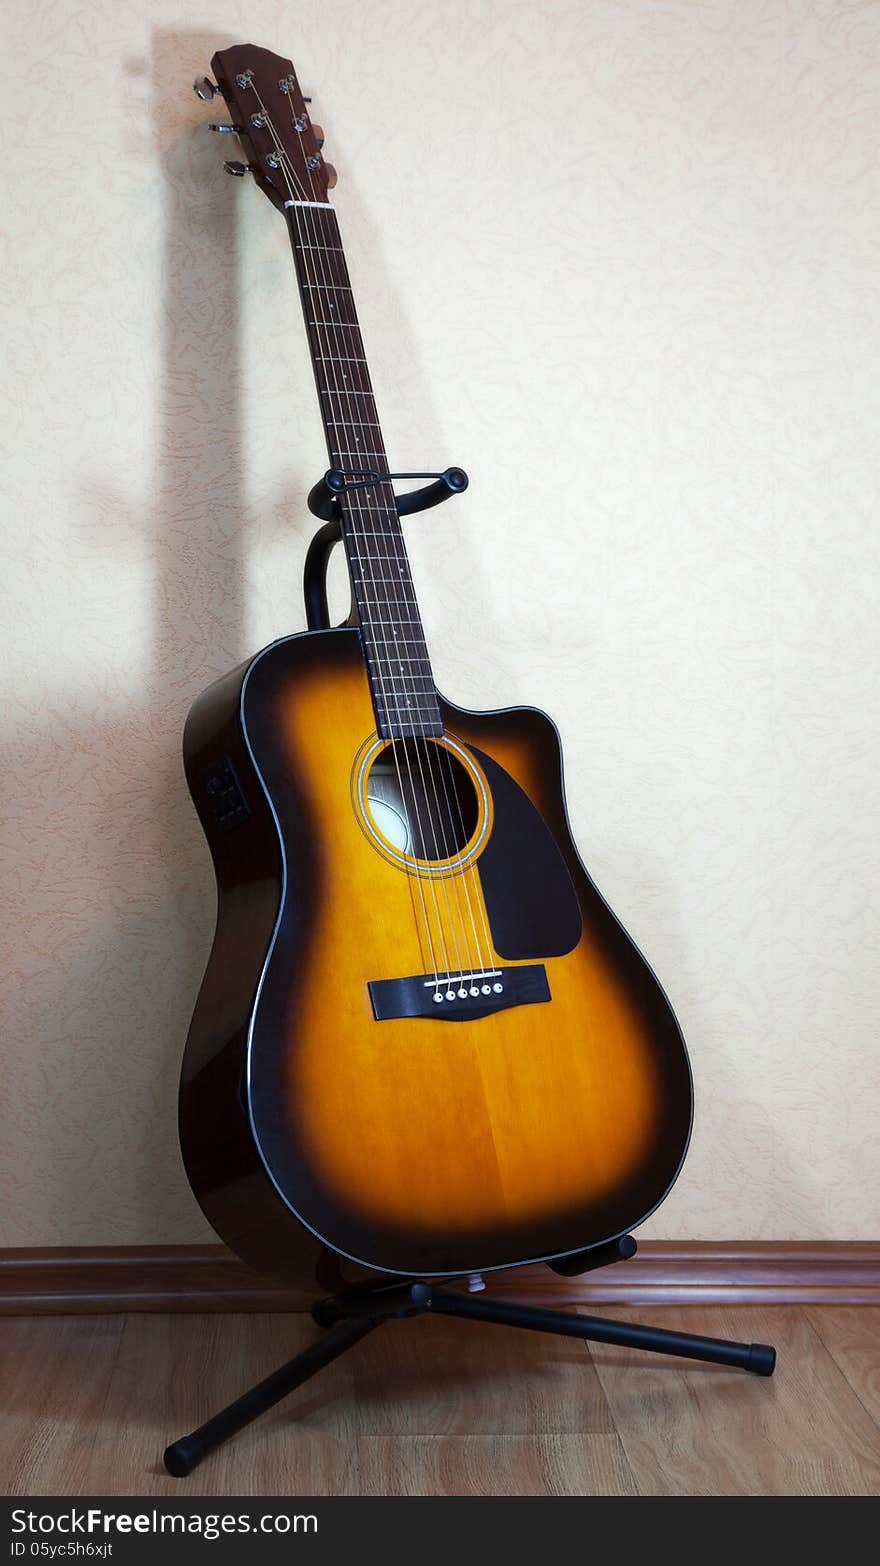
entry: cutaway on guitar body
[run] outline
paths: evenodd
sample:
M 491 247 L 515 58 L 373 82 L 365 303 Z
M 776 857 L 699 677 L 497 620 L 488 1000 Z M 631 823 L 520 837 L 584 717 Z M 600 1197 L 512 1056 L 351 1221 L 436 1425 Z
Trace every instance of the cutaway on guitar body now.
M 218 886 L 217 933 L 188 1038 L 180 1100 L 181 1139 L 189 1178 L 211 1224 L 242 1258 L 270 1273 L 324 1289 L 392 1278 L 454 1276 L 572 1255 L 612 1241 L 652 1212 L 677 1176 L 690 1134 L 691 1084 L 686 1052 L 671 1008 L 655 977 L 586 874 L 572 841 L 565 809 L 558 735 L 544 714 L 525 708 L 480 714 L 453 707 L 436 690 L 400 519 L 415 502 L 394 492 L 394 475 L 387 458 L 331 191 L 335 181 L 290 61 L 246 43 L 218 52 L 211 65 L 247 158 L 246 168 L 284 218 L 293 256 L 330 466 L 326 480 L 348 565 L 353 604 L 347 627 L 283 638 L 210 688 L 189 714 L 184 745 L 188 781 L 213 857 Z M 467 486 L 462 470 L 449 469 L 421 497 L 426 504 Z
M 189 1176 L 212 1224 L 246 1260 L 308 1286 L 321 1259 L 351 1282 L 384 1275 L 444 1276 L 524 1263 L 601 1244 L 635 1225 L 660 1201 L 677 1173 L 690 1134 L 691 1092 L 686 1053 L 671 1009 L 655 978 L 584 872 L 567 830 L 557 734 L 545 716 L 527 708 L 480 715 L 441 704 L 445 731 L 481 772 L 491 826 L 475 856 L 468 849 L 482 831 L 476 813 L 467 840 L 421 875 L 365 832 L 356 784 L 363 748 L 375 743 L 374 717 L 359 634 L 349 629 L 288 638 L 197 702 L 187 730 L 187 772 L 215 860 L 219 890 L 218 933 L 193 1023 L 184 1068 L 181 1126 Z M 376 1017 L 376 997 L 423 973 L 423 994 L 434 995 L 442 971 L 444 1000 L 429 1014 Z M 209 782 L 224 763 L 237 780 L 242 818 L 232 830 L 217 818 Z M 491 1002 L 504 981 L 523 984 L 523 1003 L 441 1021 L 440 1007 Z M 442 949 L 446 960 L 437 974 L 423 956 Z

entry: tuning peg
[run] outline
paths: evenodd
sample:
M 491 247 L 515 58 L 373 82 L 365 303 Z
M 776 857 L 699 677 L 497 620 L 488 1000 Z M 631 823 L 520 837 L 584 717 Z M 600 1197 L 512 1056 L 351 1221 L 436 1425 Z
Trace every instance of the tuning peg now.
M 316 123 L 312 123 L 311 128 L 315 138 L 318 148 L 323 147 L 325 140 L 325 134 L 322 127 Z
M 336 185 L 338 181 L 338 174 L 336 168 L 332 165 L 325 162 L 324 166 L 327 182 L 328 189 L 333 189 Z
M 212 132 L 224 134 L 240 133 L 244 128 L 234 123 L 210 123 L 209 128 Z
M 242 177 L 248 173 L 253 171 L 253 166 L 249 164 L 244 164 L 240 162 L 226 160 L 223 166 L 228 175 L 236 177 Z
M 220 94 L 221 89 L 207 77 L 196 78 L 193 84 L 193 90 L 200 100 L 206 102 L 210 102 L 216 94 Z

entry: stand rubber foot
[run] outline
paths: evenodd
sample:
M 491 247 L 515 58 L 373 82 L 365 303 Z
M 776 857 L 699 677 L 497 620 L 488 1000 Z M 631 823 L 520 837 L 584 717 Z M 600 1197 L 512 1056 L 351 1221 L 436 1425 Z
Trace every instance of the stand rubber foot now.
M 194 1435 L 181 1438 L 167 1447 L 163 1455 L 164 1466 L 170 1475 L 179 1478 L 187 1477 L 198 1465 L 207 1453 L 201 1443 Z
M 773 1375 L 776 1364 L 776 1351 L 774 1347 L 764 1344 L 754 1343 L 749 1345 L 748 1362 L 745 1367 L 750 1372 L 760 1376 L 769 1377 Z

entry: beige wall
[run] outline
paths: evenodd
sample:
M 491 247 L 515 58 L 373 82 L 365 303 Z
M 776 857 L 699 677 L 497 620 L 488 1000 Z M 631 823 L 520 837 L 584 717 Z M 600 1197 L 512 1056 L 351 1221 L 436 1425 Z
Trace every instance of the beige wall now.
M 181 1242 L 209 1237 L 182 1176 L 174 1129 L 178 1061 L 214 918 L 210 864 L 182 782 L 178 741 L 188 705 L 206 682 L 275 636 L 303 626 L 298 583 L 309 526 L 304 500 L 324 456 L 283 225 L 257 191 L 220 173 L 224 154 L 188 84 L 218 46 L 250 39 L 293 57 L 341 173 L 337 199 L 392 456 L 399 467 L 460 461 L 473 477 L 467 497 L 407 527 L 439 684 L 461 704 L 539 703 L 563 728 L 571 815 L 587 864 L 667 985 L 691 1045 L 698 1095 L 693 1147 L 680 1184 L 645 1232 L 664 1237 L 875 1237 L 878 1227 L 878 1066 L 871 961 L 876 933 L 877 803 L 868 719 L 876 681 L 877 437 L 879 5 L 817 0 L 594 0 L 523 4 L 465 0 L 318 0 L 316 5 L 38 1 L 12 8 L 4 88 L 7 335 L 3 671 L 2 1244 Z

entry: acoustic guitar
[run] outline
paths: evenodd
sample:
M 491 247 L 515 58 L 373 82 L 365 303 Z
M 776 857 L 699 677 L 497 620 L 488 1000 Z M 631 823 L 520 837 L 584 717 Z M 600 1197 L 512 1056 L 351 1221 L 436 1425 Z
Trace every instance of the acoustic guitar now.
M 408 497 L 394 492 L 331 191 L 335 181 L 290 61 L 246 44 L 218 52 L 199 95 L 220 94 L 247 160 L 229 170 L 249 174 L 283 217 L 289 233 L 331 467 L 323 487 L 339 520 L 352 588 L 351 616 L 338 628 L 286 634 L 214 684 L 193 704 L 184 732 L 187 781 L 213 857 L 218 887 L 217 931 L 187 1041 L 180 1098 L 180 1133 L 187 1174 L 205 1215 L 229 1246 L 257 1269 L 307 1287 L 371 1286 L 402 1279 L 463 1276 L 545 1260 L 564 1270 L 644 1220 L 667 1194 L 681 1167 L 690 1134 L 693 1090 L 683 1038 L 660 983 L 586 873 L 568 828 L 558 731 L 544 713 L 526 706 L 481 713 L 456 707 L 435 686 L 400 522 Z M 452 469 L 438 482 L 461 488 L 465 475 Z

